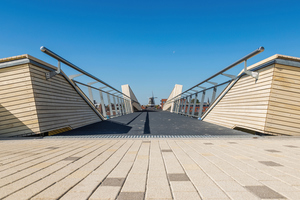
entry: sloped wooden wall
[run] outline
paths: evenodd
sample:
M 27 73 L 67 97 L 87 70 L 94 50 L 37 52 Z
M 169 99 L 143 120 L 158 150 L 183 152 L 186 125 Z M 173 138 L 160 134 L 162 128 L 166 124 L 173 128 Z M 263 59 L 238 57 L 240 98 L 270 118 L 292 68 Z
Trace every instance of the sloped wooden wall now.
M 6 137 L 25 134 L 36 133 L 40 132 L 38 121 L 36 108 L 32 85 L 31 80 L 30 72 L 28 64 L 24 64 L 7 68 L 0 69 L 0 133 L 0 137 Z
M 47 81 L 44 73 L 50 70 L 33 64 L 24 64 L 0 69 L 0 137 L 5 137 L 23 135 L 38 134 L 65 128 L 72 129 L 80 127 L 97 122 L 102 120 L 91 106 L 88 101 L 79 95 L 82 91 L 75 89 L 71 83 L 62 75 L 57 75 Z
M 242 76 L 228 92 L 212 110 L 208 114 L 204 119 L 204 121 L 220 125 L 231 128 L 244 128 L 255 131 L 264 132 L 268 107 L 269 100 L 270 96 L 274 69 L 274 64 L 259 70 L 259 78 L 256 82 L 254 78 L 247 75 Z
M 286 65 L 275 64 L 274 75 L 272 86 L 268 111 L 267 118 L 265 126 L 265 132 L 273 134 L 296 135 L 300 135 L 300 68 Z
M 45 132 L 61 128 L 69 127 L 73 129 L 86 125 L 101 121 L 99 117 L 63 76 L 64 75 L 57 75 L 50 79 L 46 80 L 45 74 L 48 70 L 35 66 L 31 64 L 30 68 L 33 90 L 38 118 L 40 130 L 41 132 Z

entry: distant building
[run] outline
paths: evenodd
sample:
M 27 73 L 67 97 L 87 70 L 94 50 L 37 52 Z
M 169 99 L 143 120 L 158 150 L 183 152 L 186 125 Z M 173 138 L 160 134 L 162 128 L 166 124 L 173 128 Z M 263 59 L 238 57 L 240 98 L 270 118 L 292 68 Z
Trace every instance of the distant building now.
M 186 114 L 188 109 L 188 104 L 189 104 L 187 101 L 185 108 L 184 107 L 186 99 L 183 99 L 183 103 L 182 103 L 183 105 L 181 107 L 181 112 L 185 111 Z M 200 104 L 198 100 L 195 106 L 194 115 L 198 116 L 199 111 L 200 107 Z M 208 108 L 210 104 L 208 99 L 208 102 L 204 102 L 203 105 L 202 113 L 204 113 Z M 193 109 L 194 105 L 193 104 L 193 99 L 192 101 L 190 107 L 189 113 L 192 114 Z M 163 108 L 163 105 L 166 103 L 167 99 L 161 99 L 161 108 Z
M 196 103 L 194 113 L 194 115 L 198 115 L 200 107 L 200 103 Z M 202 112 L 203 113 L 208 109 L 209 105 L 209 103 L 205 102 L 204 101 Z M 191 114 L 193 110 L 193 105 L 190 105 L 189 113 Z M 188 105 L 187 104 L 184 110 L 186 114 L 188 110 Z M 183 111 L 183 108 L 182 109 Z
M 161 108 L 163 108 L 163 105 L 166 103 L 167 99 L 161 99 L 161 103 L 160 104 Z
M 198 116 L 200 107 L 200 103 L 196 103 L 195 108 L 192 107 L 194 107 L 192 103 L 191 103 L 189 111 L 190 115 L 192 114 L 193 109 L 195 109 L 194 111 L 194 115 L 197 116 Z M 210 104 L 206 102 L 204 102 L 203 105 L 202 114 L 208 109 Z M 187 113 L 188 109 L 188 101 L 186 106 L 184 106 L 185 103 L 183 103 L 183 105 L 181 108 L 181 112 L 183 112 Z M 183 101 L 185 102 L 185 100 Z

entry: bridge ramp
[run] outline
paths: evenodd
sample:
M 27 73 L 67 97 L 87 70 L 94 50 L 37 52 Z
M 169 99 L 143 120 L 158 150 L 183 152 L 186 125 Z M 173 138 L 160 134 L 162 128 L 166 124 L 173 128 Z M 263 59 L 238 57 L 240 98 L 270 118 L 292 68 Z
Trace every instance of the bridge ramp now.
M 45 73 L 51 71 L 56 70 L 56 67 L 35 58 L 26 54 L 25 55 L 17 56 L 0 60 L 0 137 L 37 134 L 43 133 L 54 134 L 87 125 L 93 123 L 98 122 L 102 120 L 102 116 L 94 107 L 91 103 L 73 83 L 68 78 L 63 72 L 55 76 L 51 79 L 46 80 Z
M 238 81 L 234 81 L 224 90 L 227 94 L 221 94 L 205 115 L 204 121 L 209 122 L 231 128 L 269 134 L 290 135 L 300 135 L 300 106 L 300 58 L 281 55 L 277 54 L 247 68 L 259 72 L 259 78 L 257 81 L 248 75 L 243 75 Z

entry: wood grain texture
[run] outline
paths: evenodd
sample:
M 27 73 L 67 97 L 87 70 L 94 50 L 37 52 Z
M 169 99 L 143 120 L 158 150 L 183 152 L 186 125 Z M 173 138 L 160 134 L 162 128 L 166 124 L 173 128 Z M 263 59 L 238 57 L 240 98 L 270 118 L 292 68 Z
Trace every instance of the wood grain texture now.
M 0 137 L 6 137 L 31 134 L 38 134 L 68 127 L 72 128 L 76 128 L 101 121 L 99 117 L 86 101 L 78 93 L 79 88 L 75 89 L 66 79 L 63 75 L 58 75 L 49 80 L 45 78 L 46 69 L 30 64 L 24 64 L 0 69 Z M 49 65 L 48 67 L 55 68 Z M 36 59 L 35 61 L 40 61 Z
M 300 68 L 278 64 L 274 64 L 259 70 L 261 76 L 255 84 L 250 76 L 243 76 L 230 90 L 207 116 L 204 120 L 205 121 L 217 124 L 231 128 L 238 127 L 269 134 L 282 135 L 300 135 Z
M 57 75 L 50 79 L 46 81 L 45 74 L 47 70 L 34 65 L 30 65 L 30 69 L 33 87 L 34 94 L 39 122 L 40 132 L 47 132 L 66 127 L 77 128 L 79 123 L 82 126 L 101 121 L 97 114 L 91 108 L 87 103 L 77 92 L 71 84 L 67 81 L 63 75 Z
M 219 102 L 208 114 L 204 119 L 205 121 L 224 126 L 230 128 L 239 127 L 243 127 L 255 131 L 264 132 L 264 128 L 266 121 L 266 119 L 270 96 L 274 70 L 274 64 L 259 70 L 260 76 L 257 81 L 251 77 L 247 75 L 242 76 L 228 92 Z
M 296 67 L 289 66 L 277 64 L 276 63 L 274 71 L 274 79 L 273 86 L 271 91 L 270 100 L 265 128 L 266 132 L 271 134 L 288 135 L 294 135 L 299 136 L 300 134 L 300 78 L 300 68 Z
M 0 136 L 14 136 L 22 134 L 30 134 L 35 132 L 39 132 L 38 121 L 37 114 L 35 110 L 35 103 L 33 94 L 33 90 L 30 77 L 29 64 L 15 66 L 8 68 L 0 69 L 0 75 L 1 79 L 0 84 Z

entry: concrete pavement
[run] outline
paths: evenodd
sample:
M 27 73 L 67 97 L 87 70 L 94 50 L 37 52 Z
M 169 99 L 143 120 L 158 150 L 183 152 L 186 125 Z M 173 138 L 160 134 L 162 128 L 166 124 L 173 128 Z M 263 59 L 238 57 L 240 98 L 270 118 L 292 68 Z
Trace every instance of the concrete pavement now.
M 300 138 L 282 137 L 235 138 L 177 139 L 83 139 L 61 138 L 49 139 L 5 140 L 0 141 L 0 199 L 121 199 L 150 199 L 269 199 L 300 199 Z

